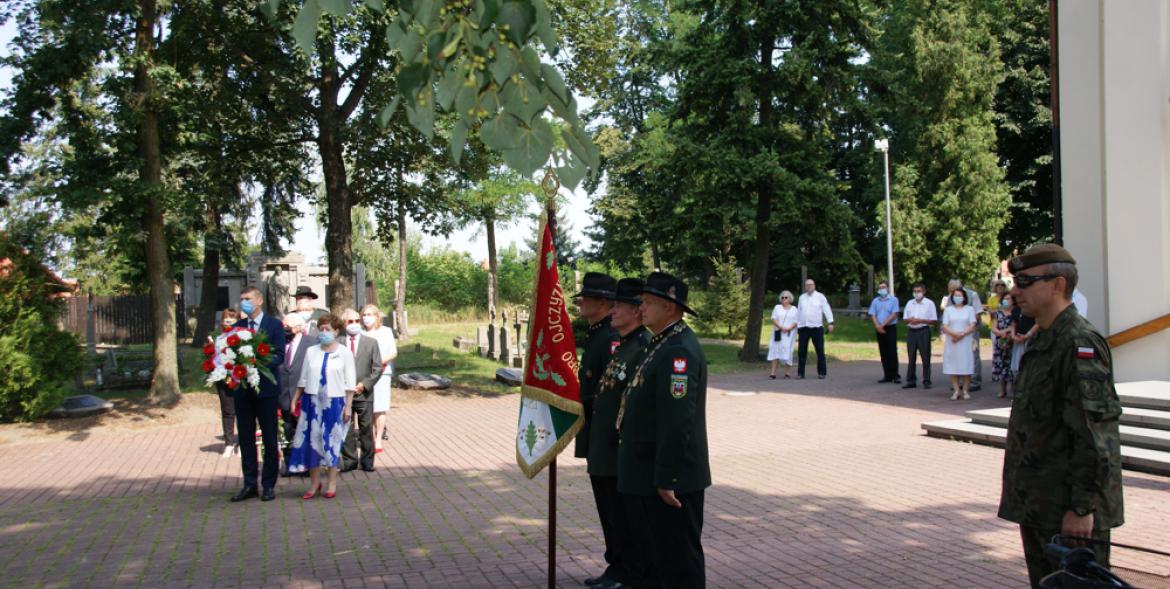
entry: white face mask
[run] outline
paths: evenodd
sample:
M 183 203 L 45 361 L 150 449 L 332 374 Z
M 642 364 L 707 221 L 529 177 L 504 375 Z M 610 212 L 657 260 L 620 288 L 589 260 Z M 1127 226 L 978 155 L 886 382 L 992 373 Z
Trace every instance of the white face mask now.
M 367 327 L 373 327 L 378 319 L 374 316 L 370 315 L 366 315 L 362 317 L 363 324 Z
M 309 321 L 312 315 L 312 311 L 310 310 L 306 310 L 308 311 L 300 311 L 298 312 L 303 319 L 307 321 Z
M 918 293 L 914 293 L 914 297 L 917 301 L 921 301 L 924 297 L 924 293 L 916 292 Z
M 965 301 L 965 297 L 961 296 L 954 296 L 952 301 L 956 304 L 963 304 Z
M 354 336 L 360 334 L 361 330 L 361 326 L 355 323 L 348 323 L 345 329 L 347 334 Z

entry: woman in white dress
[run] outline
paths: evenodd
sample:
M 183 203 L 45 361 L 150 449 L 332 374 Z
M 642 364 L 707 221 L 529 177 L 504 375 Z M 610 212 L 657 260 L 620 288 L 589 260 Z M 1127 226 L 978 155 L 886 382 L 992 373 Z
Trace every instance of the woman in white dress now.
M 382 452 L 382 440 L 388 440 L 387 417 L 391 402 L 391 388 L 393 376 L 393 361 L 397 355 L 396 341 L 393 330 L 383 324 L 384 316 L 376 305 L 368 304 L 362 310 L 362 323 L 367 335 L 377 340 L 382 360 L 382 375 L 375 384 L 373 394 L 373 408 L 375 441 L 375 454 Z
M 769 344 L 767 357 L 771 364 L 770 378 L 775 379 L 777 375 L 778 364 L 783 362 L 785 366 L 784 378 L 791 378 L 792 356 L 792 351 L 797 325 L 798 310 L 792 303 L 794 297 L 790 291 L 785 290 L 780 295 L 779 304 L 774 307 L 771 317 L 774 327 L 773 334 Z
M 975 370 L 973 352 L 974 334 L 978 327 L 976 316 L 973 308 L 966 304 L 966 294 L 962 288 L 956 288 L 951 292 L 950 303 L 944 311 L 941 323 L 944 345 L 943 373 L 951 376 L 952 395 L 950 400 L 970 399 L 969 391 L 971 376 Z

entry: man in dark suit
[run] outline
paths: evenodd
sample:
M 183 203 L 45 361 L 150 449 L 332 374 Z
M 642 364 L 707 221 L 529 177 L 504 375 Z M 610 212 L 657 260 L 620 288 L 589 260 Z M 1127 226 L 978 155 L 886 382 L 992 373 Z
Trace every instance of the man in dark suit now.
M 316 337 L 308 335 L 308 325 L 299 313 L 290 313 L 283 318 L 287 343 L 285 349 L 284 360 L 280 368 L 281 393 L 279 399 L 279 404 L 283 429 L 283 462 L 281 470 L 282 476 L 288 476 L 288 461 L 291 450 L 291 445 L 299 417 L 293 415 L 295 408 L 290 405 L 302 371 L 306 350 L 317 343 Z
M 230 498 L 233 503 L 259 496 L 263 502 L 275 499 L 274 487 L 277 481 L 279 456 L 277 414 L 280 392 L 280 368 L 283 363 L 286 344 L 283 327 L 279 320 L 263 313 L 263 297 L 258 288 L 251 286 L 244 289 L 240 296 L 240 309 L 245 316 L 233 326 L 265 333 L 272 357 L 268 366 L 277 382 L 261 377 L 258 390 L 243 382 L 234 392 L 244 486 L 238 493 Z M 260 426 L 264 450 L 264 465 L 260 484 L 263 490 L 258 490 L 257 483 L 258 468 L 256 447 L 254 441 L 257 421 Z
M 594 393 L 601 376 L 615 349 L 619 338 L 611 326 L 610 311 L 613 307 L 617 283 L 615 279 L 602 273 L 588 272 L 584 277 L 581 291 L 573 296 L 577 301 L 581 317 L 587 321 L 589 325 L 578 370 L 580 394 L 586 420 L 583 427 L 576 437 L 574 456 L 582 458 L 587 456 L 590 433 L 590 421 L 592 413 L 592 402 Z
M 642 324 L 640 308 L 643 280 L 628 277 L 617 282 L 615 303 L 610 316 L 612 327 L 620 335 L 620 342 L 603 372 L 594 394 L 587 459 L 587 467 L 606 547 L 604 556 L 608 567 L 600 577 L 586 579 L 586 585 L 599 589 L 615 589 L 619 587 L 659 587 L 654 571 L 650 547 L 653 542 L 639 502 L 630 502 L 637 497 L 621 495 L 618 491 L 617 477 L 619 441 L 615 423 L 622 396 L 635 370 L 642 360 L 642 354 L 651 337 Z
M 377 340 L 362 333 L 361 316 L 353 309 L 346 309 L 342 315 L 346 330 L 346 334 L 340 338 L 340 344 L 350 349 L 354 356 L 356 384 L 352 407 L 353 418 L 356 422 L 358 431 L 356 436 L 352 426 L 349 428 L 342 451 L 341 472 L 354 471 L 360 464 L 362 471 L 374 472 L 373 392 L 374 386 L 382 375 L 382 360 Z M 360 461 L 357 453 L 360 441 Z
M 654 334 L 623 396 L 616 421 L 619 432 L 618 469 L 618 492 L 640 498 L 653 539 L 654 561 L 662 586 L 677 589 L 705 587 L 705 561 L 701 541 L 705 489 L 711 485 L 705 414 L 707 363 L 696 335 L 683 320 L 683 312 L 694 313 L 687 305 L 687 284 L 669 274 L 653 273 L 647 279 L 643 291 L 642 315 L 645 324 Z

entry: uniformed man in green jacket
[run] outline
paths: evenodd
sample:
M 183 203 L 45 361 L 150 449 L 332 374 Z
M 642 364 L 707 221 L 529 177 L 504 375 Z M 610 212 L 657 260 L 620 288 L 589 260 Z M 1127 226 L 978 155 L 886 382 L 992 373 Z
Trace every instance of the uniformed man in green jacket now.
M 622 587 L 657 587 L 657 582 L 653 577 L 648 526 L 641 515 L 641 503 L 619 493 L 617 488 L 618 434 L 615 424 L 622 394 L 641 360 L 641 354 L 651 338 L 642 323 L 640 307 L 643 281 L 635 277 L 618 280 L 615 301 L 610 317 L 612 326 L 619 336 L 619 342 L 601 377 L 593 399 L 587 460 L 587 467 L 606 546 L 605 557 L 608 567 L 601 577 L 586 579 L 586 585 L 603 589 Z
M 696 335 L 683 320 L 683 312 L 695 314 L 687 305 L 688 285 L 668 274 L 655 272 L 646 279 L 641 307 L 644 324 L 654 334 L 623 396 L 616 421 L 619 432 L 618 491 L 641 501 L 653 540 L 654 565 L 663 587 L 677 589 L 705 587 L 705 560 L 701 541 L 705 489 L 711 485 L 705 415 L 707 376 L 706 360 Z
M 1015 277 L 1012 299 L 1025 315 L 1034 318 L 1039 329 L 1021 360 L 1008 428 L 999 516 L 1019 524 L 1031 585 L 1039 588 L 1041 579 L 1058 568 L 1044 555 L 1044 546 L 1056 534 L 1108 542 L 1111 528 L 1124 524 L 1123 512 L 1119 422 L 1121 406 L 1114 387 L 1110 349 L 1102 335 L 1070 303 L 1078 278 L 1075 259 L 1067 250 L 1053 243 L 1034 247 L 1008 263 Z M 1108 543 L 1091 543 L 1099 563 L 1108 567 L 1109 551 Z
M 580 395 L 586 420 L 583 427 L 576 437 L 574 456 L 580 458 L 586 458 L 589 441 L 593 398 L 597 384 L 617 344 L 618 336 L 611 326 L 610 312 L 613 306 L 617 282 L 614 278 L 602 273 L 588 272 L 584 277 L 581 291 L 573 296 L 577 303 L 581 317 L 585 319 L 589 325 L 578 369 L 578 377 L 580 385 Z

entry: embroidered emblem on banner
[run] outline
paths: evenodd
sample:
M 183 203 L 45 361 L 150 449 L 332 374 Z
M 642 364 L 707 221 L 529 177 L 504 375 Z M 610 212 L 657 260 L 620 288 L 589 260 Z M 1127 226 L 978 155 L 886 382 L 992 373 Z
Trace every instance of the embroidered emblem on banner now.
M 1095 359 L 1095 349 L 1091 347 L 1077 347 L 1077 359 Z
M 673 363 L 673 372 L 676 374 L 685 374 L 687 370 L 687 358 L 674 358 Z
M 672 375 L 671 380 L 671 396 L 676 399 L 681 399 L 685 397 L 687 393 L 687 377 L 684 375 Z

